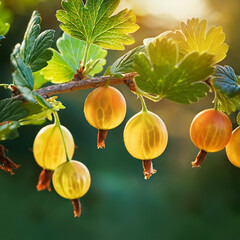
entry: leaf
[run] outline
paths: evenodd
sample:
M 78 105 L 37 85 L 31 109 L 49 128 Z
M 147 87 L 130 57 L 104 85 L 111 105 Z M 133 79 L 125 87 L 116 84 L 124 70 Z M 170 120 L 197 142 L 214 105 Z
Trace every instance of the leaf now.
M 3 6 L 2 1 L 0 1 L 0 40 L 1 40 L 3 36 L 7 34 L 10 28 L 10 24 L 12 20 L 12 15 L 10 11 L 8 9 Z
M 47 108 L 52 108 L 51 104 L 50 104 L 41 96 L 37 93 L 33 91 L 33 75 L 31 70 L 30 67 L 25 64 L 20 56 L 19 52 L 20 50 L 20 44 L 17 44 L 12 54 L 11 55 L 11 59 L 12 63 L 16 70 L 12 75 L 13 79 L 13 81 L 18 90 L 22 93 L 27 100 L 31 102 L 36 103 L 36 101 L 42 106 L 46 107 Z
M 86 46 L 86 42 L 72 37 L 65 33 L 64 33 L 62 37 L 57 40 L 57 45 L 59 52 L 53 49 L 53 55 L 52 59 L 48 62 L 48 66 L 42 70 L 42 75 L 43 73 L 45 79 L 52 81 L 54 83 L 62 83 L 67 82 L 73 79 L 74 74 L 76 73 L 76 69 L 80 69 L 80 60 L 82 60 L 84 55 L 84 50 Z M 103 66 L 107 63 L 106 62 L 105 58 L 107 54 L 107 51 L 98 46 L 92 44 L 90 47 L 88 57 L 88 66 L 90 61 L 95 62 L 93 61 L 99 60 L 99 61 L 92 71 L 90 71 L 89 75 L 93 76 L 103 70 Z
M 228 114 L 235 111 L 240 109 L 240 90 L 238 84 L 238 79 L 233 69 L 229 66 L 224 66 L 216 65 L 215 68 L 215 72 L 213 77 L 211 81 L 215 92 L 217 96 L 218 104 L 219 109 L 227 113 Z
M 220 104 L 219 105 L 219 109 L 224 112 L 225 112 L 229 115 L 232 113 L 230 112 L 235 112 L 236 110 L 240 110 L 240 95 L 233 97 L 231 97 L 231 98 L 226 95 L 221 93 L 222 92 L 216 91 L 217 97 L 218 100 Z
M 38 89 L 43 85 L 48 82 L 49 82 L 49 80 L 44 78 L 42 71 L 41 70 L 33 73 L 34 83 L 34 89 Z
M 135 70 L 139 75 L 135 77 L 136 85 L 151 98 L 151 94 L 155 96 L 155 100 L 159 100 L 164 97 L 176 102 L 183 103 L 189 103 L 198 101 L 198 98 L 203 97 L 207 94 L 208 86 L 200 81 L 206 79 L 213 71 L 212 62 L 213 64 L 213 56 L 206 53 L 193 52 L 187 55 L 179 62 L 178 46 L 175 42 L 164 37 L 160 37 L 154 39 L 146 45 L 146 53 L 138 53 L 135 57 Z
M 219 65 L 215 66 L 215 72 L 213 80 L 212 78 L 213 86 L 217 89 L 222 93 L 225 94 L 230 97 L 233 97 L 238 95 L 239 93 L 240 95 L 240 88 L 238 84 L 238 79 L 233 69 L 229 66 L 222 66 Z
M 19 57 L 18 50 L 19 45 L 17 45 L 14 51 L 11 56 L 11 60 L 16 70 L 12 75 L 14 84 L 18 89 L 24 96 L 27 100 L 32 102 L 36 102 L 34 95 L 32 91 L 33 89 L 33 77 L 31 69 L 25 65 L 21 58 Z
M 186 24 L 181 22 L 180 30 L 174 31 L 176 32 L 171 31 L 165 35 L 171 38 L 176 41 L 179 47 L 180 57 L 184 57 L 185 55 L 194 51 L 198 51 L 200 53 L 206 52 L 214 56 L 214 63 L 217 63 L 223 60 L 226 56 L 229 47 L 225 42 L 224 44 L 225 38 L 225 34 L 223 31 L 222 27 L 217 27 L 213 26 L 210 30 L 206 31 L 207 27 L 207 20 L 201 20 L 200 22 L 198 18 L 192 18 L 191 20 L 189 19 Z
M 237 116 L 237 122 L 239 126 L 240 124 L 240 111 Z
M 54 30 L 47 30 L 43 32 L 40 35 L 40 25 L 41 19 L 39 13 L 36 11 L 34 11 L 28 25 L 27 29 L 25 33 L 24 38 L 21 44 L 20 51 L 20 55 L 24 63 L 31 68 L 32 71 L 34 72 L 38 71 L 46 66 L 47 66 L 47 61 L 49 61 L 52 57 L 52 52 L 47 48 L 50 48 L 52 44 L 54 35 Z
M 62 1 L 62 6 L 64 10 L 58 10 L 56 15 L 58 19 L 62 23 L 60 26 L 63 31 L 74 37 L 87 42 L 88 43 L 93 43 L 101 47 L 108 49 L 123 50 L 125 45 L 129 45 L 134 43 L 134 39 L 128 34 L 134 32 L 138 30 L 139 26 L 135 24 L 136 20 L 136 16 L 133 12 L 126 9 L 113 16 L 112 15 L 116 9 L 119 4 L 120 0 L 87 0 L 85 6 L 82 0 L 68 0 L 66 1 Z
M 135 71 L 134 66 L 134 61 L 135 55 L 141 52 L 143 52 L 145 51 L 145 47 L 143 46 L 139 46 L 130 51 L 125 54 L 113 63 L 113 64 L 110 69 L 110 74 L 115 75 L 133 72 Z
M 11 140 L 18 137 L 19 135 L 17 130 L 20 126 L 20 124 L 16 121 L 12 121 L 5 124 L 1 125 L 0 126 L 0 141 L 7 140 Z
M 28 109 L 29 114 L 28 115 L 28 116 L 20 120 L 19 123 L 22 125 L 37 124 L 41 124 L 45 122 L 46 118 L 47 118 L 50 120 L 52 120 L 52 116 L 53 111 L 57 111 L 65 108 L 62 104 L 62 103 L 56 100 L 57 97 L 53 97 L 48 99 L 49 105 L 50 103 L 53 107 L 52 109 L 48 109 L 40 106 L 40 105 L 32 103 L 29 102 L 24 104 L 24 108 Z
M 16 101 L 13 99 L 8 98 L 6 99 L 0 100 L 0 123 L 8 121 L 17 121 L 22 118 L 26 117 L 28 114 L 28 110 L 24 108 L 23 103 L 20 101 Z

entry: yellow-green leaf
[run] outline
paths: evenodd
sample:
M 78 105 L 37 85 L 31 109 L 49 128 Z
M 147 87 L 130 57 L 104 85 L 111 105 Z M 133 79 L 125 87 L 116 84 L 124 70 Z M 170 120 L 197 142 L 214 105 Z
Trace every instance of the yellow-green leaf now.
M 171 38 L 177 42 L 179 47 L 180 55 L 182 57 L 189 53 L 193 51 L 198 51 L 199 53 L 206 52 L 214 56 L 214 63 L 217 63 L 223 60 L 226 56 L 229 47 L 225 42 L 225 34 L 223 31 L 222 27 L 218 27 L 214 26 L 207 31 L 207 20 L 201 20 L 201 21 L 197 18 L 192 18 L 191 20 L 187 20 L 187 23 L 181 22 L 180 30 L 175 31 L 171 31 L 165 35 Z

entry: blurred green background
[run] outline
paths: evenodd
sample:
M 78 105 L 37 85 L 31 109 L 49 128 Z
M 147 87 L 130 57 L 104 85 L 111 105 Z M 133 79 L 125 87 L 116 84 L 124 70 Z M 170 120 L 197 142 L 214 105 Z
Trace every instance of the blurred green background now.
M 1 171 L 0 176 L 0 240 L 59 239 L 102 239 L 106 240 L 139 239 L 165 239 L 170 240 L 203 239 L 232 240 L 239 239 L 240 230 L 239 226 L 240 218 L 240 170 L 231 165 L 226 156 L 225 151 L 208 155 L 201 168 L 192 169 L 191 164 L 199 150 L 191 142 L 189 135 L 189 126 L 194 116 L 201 110 L 212 107 L 213 94 L 197 103 L 189 105 L 181 105 L 164 100 L 157 103 L 147 102 L 149 110 L 158 114 L 166 124 L 169 134 L 169 141 L 166 151 L 158 158 L 153 161 L 154 166 L 159 172 L 146 182 L 143 178 L 141 162 L 130 156 L 124 146 L 122 135 L 124 126 L 129 118 L 141 109 L 140 103 L 132 93 L 124 86 L 117 86 L 126 98 L 128 109 L 125 121 L 116 129 L 109 131 L 106 142 L 106 149 L 97 151 L 96 144 L 97 130 L 91 127 L 86 121 L 83 114 L 83 106 L 85 98 L 91 90 L 85 90 L 58 96 L 67 109 L 60 111 L 61 121 L 73 134 L 77 148 L 75 152 L 74 159 L 81 161 L 89 168 L 92 179 L 92 184 L 88 193 L 81 199 L 82 207 L 82 215 L 80 219 L 73 217 L 72 206 L 71 202 L 58 196 L 53 189 L 51 193 L 46 191 L 37 192 L 36 187 L 38 176 L 41 170 L 34 161 L 32 150 L 33 139 L 42 126 L 29 126 L 20 129 L 20 138 L 2 143 L 9 149 L 8 156 L 22 166 L 13 176 Z M 239 27 L 240 11 L 240 0 L 211 0 L 191 2 L 199 12 L 190 11 L 188 1 L 181 1 L 181 7 L 173 4 L 178 1 L 148 0 L 148 4 L 153 6 L 148 12 L 144 12 L 144 1 L 129 0 L 121 3 L 121 7 L 133 7 L 138 15 L 137 21 L 141 28 L 134 36 L 136 40 L 136 45 L 125 48 L 128 50 L 141 43 L 145 37 L 155 36 L 168 29 L 176 29 L 179 25 L 179 20 L 186 20 L 187 15 L 207 18 L 210 25 L 222 25 L 227 35 L 226 41 L 230 46 L 228 57 L 220 64 L 227 64 L 233 67 L 239 75 L 240 50 L 239 45 L 240 31 Z M 13 19 L 10 31 L 1 43 L 0 52 L 0 82 L 10 83 L 12 69 L 9 59 L 10 54 L 15 44 L 21 41 L 28 21 L 34 9 L 38 9 L 43 17 L 42 29 L 52 28 L 56 30 L 55 40 L 62 34 L 55 16 L 56 10 L 60 8 L 60 0 L 5 0 L 5 5 L 11 10 Z M 110 51 L 106 62 L 109 65 L 123 53 Z M 170 6 L 161 12 L 156 11 L 156 5 L 168 2 Z M 8 96 L 6 90 L 0 89 L 1 98 Z M 234 113 L 232 117 L 234 128 L 236 125 Z M 155 8 L 154 15 L 150 12 Z

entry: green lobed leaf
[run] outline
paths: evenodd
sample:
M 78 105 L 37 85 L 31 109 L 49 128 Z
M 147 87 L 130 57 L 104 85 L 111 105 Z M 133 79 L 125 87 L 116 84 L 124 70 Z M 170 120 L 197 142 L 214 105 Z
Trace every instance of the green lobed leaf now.
M 56 15 L 58 19 L 62 24 L 60 25 L 61 29 L 70 35 L 81 40 L 83 40 L 89 43 L 93 43 L 101 47 L 108 49 L 123 50 L 125 45 L 129 45 L 134 43 L 134 39 L 128 34 L 134 32 L 138 30 L 139 26 L 135 24 L 136 20 L 136 16 L 133 12 L 126 9 L 113 16 L 112 15 L 116 9 L 119 4 L 120 0 L 87 0 L 85 6 L 82 0 L 68 0 L 66 1 L 62 1 L 62 6 L 64 10 L 58 10 Z
M 229 66 L 224 66 L 216 65 L 215 68 L 214 78 L 212 79 L 213 85 L 216 89 L 218 89 L 221 93 L 225 94 L 230 97 L 232 97 L 236 96 L 240 94 L 240 88 L 238 84 L 238 79 L 233 69 Z
M 49 82 L 49 80 L 44 78 L 44 76 L 41 70 L 33 73 L 34 83 L 34 89 L 38 89 L 43 85 L 48 82 Z
M 188 54 L 179 62 L 179 53 L 177 44 L 173 41 L 164 37 L 159 37 L 154 39 L 153 39 L 146 42 L 146 53 L 138 53 L 135 57 L 135 70 L 139 75 L 135 77 L 135 81 L 138 88 L 149 96 L 154 95 L 156 100 L 160 100 L 164 97 L 176 102 L 183 103 L 189 103 L 198 101 L 199 98 L 206 96 L 208 90 L 208 86 L 202 82 L 204 80 L 212 74 L 214 69 L 212 66 L 213 62 L 213 56 L 206 53 L 193 52 Z
M 33 87 L 33 76 L 30 67 L 26 66 L 20 57 L 18 53 L 18 52 L 20 45 L 16 45 L 14 52 L 11 55 L 11 60 L 16 71 L 12 74 L 14 84 L 18 89 L 24 96 L 27 100 L 32 102 L 36 102 L 33 92 L 32 93 Z
M 80 68 L 80 62 L 84 56 L 84 51 L 86 46 L 86 42 L 72 37 L 68 34 L 64 33 L 62 37 L 58 39 L 57 44 L 59 52 L 53 49 L 52 48 L 53 55 L 52 59 L 48 62 L 48 66 L 41 71 L 44 76 L 44 78 L 55 83 L 62 83 L 67 82 L 72 80 L 76 70 Z M 92 44 L 90 47 L 88 57 L 88 61 L 87 65 L 93 65 L 95 61 L 99 61 L 98 62 L 92 71 L 89 72 L 89 75 L 93 76 L 103 70 L 103 66 L 107 63 L 106 62 L 105 58 L 107 54 L 107 51 L 98 46 Z
M 145 47 L 141 45 L 128 52 L 114 62 L 112 66 L 110 67 L 110 71 L 109 73 L 113 75 L 116 75 L 133 72 L 135 71 L 134 66 L 134 61 L 135 55 L 141 52 L 143 52 L 145 51 Z
M 19 123 L 15 121 L 11 121 L 11 122 L 1 125 L 0 126 L 0 141 L 9 140 L 11 140 L 18 137 L 19 135 L 17 130 L 20 126 L 20 124 Z
M 24 96 L 28 101 L 35 103 L 37 102 L 41 105 L 47 108 L 52 108 L 51 104 L 50 104 L 40 95 L 33 91 L 34 84 L 33 75 L 32 71 L 36 71 L 47 65 L 47 60 L 51 59 L 52 53 L 47 48 L 51 45 L 54 31 L 50 30 L 46 31 L 39 35 L 40 29 L 40 17 L 37 11 L 34 11 L 31 18 L 26 31 L 24 37 L 22 44 L 18 43 L 15 47 L 13 52 L 11 55 L 11 60 L 16 72 L 12 73 L 13 81 L 17 88 Z
M 24 63 L 31 68 L 32 71 L 34 72 L 38 71 L 46 66 L 47 66 L 47 61 L 49 61 L 52 57 L 52 51 L 49 50 L 52 44 L 55 30 L 47 30 L 43 32 L 40 35 L 40 25 L 41 19 L 39 13 L 36 11 L 34 11 L 30 20 L 24 36 L 24 38 L 21 44 L 20 51 L 20 55 Z
M 26 109 L 21 101 L 15 101 L 14 99 L 8 98 L 6 99 L 0 100 L 0 123 L 7 121 L 17 121 L 27 116 L 28 114 L 28 110 Z
M 219 109 L 224 112 L 225 112 L 229 115 L 233 112 L 240 110 L 240 95 L 233 97 L 229 97 L 226 95 L 218 91 L 216 91 L 217 97 L 219 104 Z
M 52 109 L 43 107 L 41 105 L 28 102 L 24 104 L 24 108 L 28 110 L 29 113 L 28 116 L 18 121 L 22 125 L 36 124 L 38 125 L 44 123 L 46 119 L 52 120 L 52 115 L 53 111 L 57 111 L 65 108 L 62 104 L 62 103 L 56 100 L 57 97 L 52 97 L 47 100 L 49 104 L 50 104 L 54 107 Z
M 227 66 L 221 66 L 217 65 L 215 71 L 214 75 L 211 81 L 218 100 L 218 105 L 219 109 L 227 113 L 228 114 L 235 111 L 240 109 L 240 90 L 238 84 L 238 79 L 234 71 L 231 67 Z
M 181 22 L 180 30 L 175 31 L 171 31 L 164 33 L 166 37 L 170 37 L 178 43 L 179 48 L 180 58 L 191 52 L 196 51 L 200 53 L 206 52 L 214 56 L 214 63 L 217 63 L 223 60 L 226 56 L 229 47 L 225 42 L 225 34 L 223 31 L 222 27 L 218 27 L 214 26 L 207 31 L 207 20 L 205 19 L 201 20 L 201 21 L 197 18 L 187 19 L 187 23 Z

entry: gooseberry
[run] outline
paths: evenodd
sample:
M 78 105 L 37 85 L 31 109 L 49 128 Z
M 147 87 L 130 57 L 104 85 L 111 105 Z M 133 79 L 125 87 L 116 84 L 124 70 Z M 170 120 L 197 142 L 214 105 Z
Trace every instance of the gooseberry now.
M 50 183 L 53 172 L 59 165 L 67 161 L 65 149 L 63 140 L 62 135 L 63 134 L 69 158 L 72 158 L 74 153 L 75 147 L 73 138 L 71 134 L 67 128 L 61 125 L 62 134 L 59 127 L 60 125 L 55 124 L 51 124 L 44 127 L 39 131 L 35 138 L 33 146 L 33 151 L 34 157 L 39 166 L 41 166 L 43 169 L 39 177 L 39 182 L 38 180 L 37 188 L 39 191 L 47 188 L 51 192 Z
M 220 111 L 213 109 L 207 109 L 197 114 L 193 120 L 190 127 L 190 135 L 191 139 L 195 146 L 199 148 L 200 151 L 196 159 L 192 164 L 193 167 L 199 167 L 202 162 L 206 156 L 207 152 L 217 152 L 225 148 L 229 141 L 231 137 L 232 133 L 232 125 L 230 120 L 227 115 Z
M 54 188 L 58 194 L 64 198 L 68 199 L 73 200 L 75 217 L 80 215 L 81 211 L 80 206 L 80 202 L 77 200 L 81 197 L 86 194 L 89 189 L 91 181 L 91 179 L 90 174 L 88 168 L 82 163 L 74 160 L 70 160 L 72 161 L 66 162 L 57 167 L 53 174 L 53 178 L 52 179 Z
M 227 156 L 230 162 L 235 166 L 239 168 L 240 168 L 240 126 L 239 126 L 232 132 L 232 136 L 229 142 L 226 147 L 226 150 Z
M 61 132 L 58 126 L 54 124 L 50 124 L 42 128 L 38 133 L 35 138 L 33 146 L 33 152 L 35 159 L 39 166 L 45 169 L 50 170 L 54 170 L 61 164 L 67 161 L 66 156 L 63 139 L 62 138 Z M 74 153 L 75 147 L 74 141 L 72 136 L 69 130 L 65 127 L 61 125 L 61 129 L 63 133 L 66 145 L 69 158 L 72 158 Z
M 86 119 L 89 123 L 89 124 L 98 129 L 98 148 L 105 148 L 105 141 L 107 130 L 112 129 L 120 125 L 124 119 L 126 114 L 126 103 L 124 98 L 122 94 L 114 87 L 109 86 L 107 87 L 99 87 L 95 89 L 90 93 L 86 99 L 84 106 L 84 112 Z
M 153 169 L 151 160 L 161 155 L 164 151 L 167 145 L 168 139 L 168 135 L 166 127 L 164 123 L 159 116 L 147 110 L 140 112 L 132 117 L 127 123 L 124 130 L 124 141 L 127 151 L 134 157 L 138 159 L 143 160 L 143 163 L 145 179 L 148 179 L 157 171 Z

